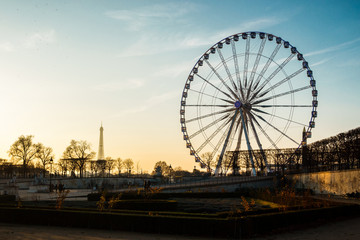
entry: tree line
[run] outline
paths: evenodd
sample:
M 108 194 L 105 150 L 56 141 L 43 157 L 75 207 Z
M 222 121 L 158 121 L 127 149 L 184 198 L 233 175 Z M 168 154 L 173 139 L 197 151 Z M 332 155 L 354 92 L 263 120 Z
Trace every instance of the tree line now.
M 135 163 L 131 158 L 123 159 L 119 157 L 115 159 L 108 157 L 98 160 L 94 160 L 96 153 L 92 150 L 89 142 L 82 140 L 71 140 L 69 144 L 64 151 L 61 158 L 55 162 L 54 160 L 55 156 L 51 147 L 44 146 L 42 143 L 35 143 L 33 134 L 26 136 L 22 135 L 12 144 L 8 152 L 10 160 L 0 159 L 0 177 L 5 178 L 11 178 L 15 175 L 23 177 L 32 177 L 41 173 L 44 176 L 51 173 L 61 177 L 89 177 L 132 176 L 135 174 L 143 174 L 139 161 Z M 195 169 L 191 172 L 184 170 L 180 167 L 173 168 L 164 161 L 159 161 L 155 163 L 154 169 L 151 173 L 153 176 L 158 174 L 162 177 L 169 179 L 170 177 L 177 178 L 192 176 L 197 176 L 201 175 L 200 171 Z
M 42 143 L 34 143 L 32 135 L 24 136 L 22 135 L 12 144 L 8 152 L 11 161 L 0 159 L 0 177 L 11 177 L 14 172 L 20 173 L 25 177 L 41 172 L 45 175 L 50 169 L 50 167 L 54 167 L 53 172 L 65 177 L 70 173 L 70 176 L 84 177 L 85 172 L 89 174 L 93 177 L 101 176 L 102 177 L 114 175 L 114 171 L 118 176 L 123 175 L 129 176 L 135 172 L 138 174 L 142 173 L 139 161 L 135 164 L 131 158 L 124 159 L 107 157 L 101 160 L 92 160 L 95 156 L 95 152 L 91 150 L 91 145 L 86 141 L 71 140 L 63 153 L 62 158 L 56 163 L 52 162 L 55 156 L 51 147 L 44 146 Z M 267 149 L 262 151 L 256 150 L 252 150 L 255 167 L 259 173 L 265 170 L 265 157 L 270 167 L 273 171 L 282 172 L 286 170 L 307 171 L 338 170 L 360 168 L 360 127 L 328 138 L 320 140 L 298 149 Z M 248 151 L 235 151 L 233 152 L 226 152 L 221 165 L 221 172 L 223 175 L 234 174 L 239 174 L 241 168 L 249 175 L 251 167 Z M 158 161 L 155 165 L 152 174 L 155 175 L 178 177 L 191 176 L 205 174 L 196 169 L 191 172 L 184 170 L 179 167 L 173 168 L 164 161 Z M 207 174 L 211 174 L 217 163 L 217 158 L 213 158 L 212 153 L 205 153 L 200 156 L 205 163 L 202 167 L 206 169 Z
M 104 176 L 116 170 L 119 175 L 124 171 L 129 174 L 136 168 L 138 173 L 140 168 L 139 162 L 135 165 L 131 158 L 123 159 L 119 158 L 113 159 L 110 157 L 100 160 L 93 160 L 96 154 L 91 148 L 91 146 L 87 141 L 81 140 L 71 140 L 69 146 L 67 146 L 60 160 L 54 163 L 55 156 L 51 147 L 44 146 L 42 143 L 36 143 L 33 141 L 34 135 L 23 136 L 22 134 L 10 147 L 8 153 L 11 161 L 0 159 L 0 176 L 8 178 L 15 174 L 21 174 L 22 177 L 27 177 L 41 173 L 43 176 L 51 170 L 58 175 L 66 177 L 70 173 L 71 176 L 83 177 L 85 172 L 89 171 L 92 176 Z
M 304 154 L 305 165 L 312 170 L 334 170 L 351 169 L 360 168 L 360 127 L 353 129 L 336 135 L 328 138 L 326 138 L 308 145 L 305 153 Z
M 265 158 L 271 170 L 276 172 L 295 171 L 315 171 L 338 170 L 360 168 L 360 127 L 343 133 L 320 140 L 297 149 L 293 148 L 276 149 L 252 150 L 255 169 L 260 173 L 265 170 Z M 246 174 L 250 174 L 251 165 L 248 150 L 241 151 L 229 151 L 225 153 L 222 163 L 220 167 L 220 172 L 225 175 L 232 174 L 237 175 L 242 170 Z M 214 158 L 210 152 L 208 152 L 201 155 L 201 158 L 205 163 L 203 167 L 209 172 L 216 167 L 218 157 Z

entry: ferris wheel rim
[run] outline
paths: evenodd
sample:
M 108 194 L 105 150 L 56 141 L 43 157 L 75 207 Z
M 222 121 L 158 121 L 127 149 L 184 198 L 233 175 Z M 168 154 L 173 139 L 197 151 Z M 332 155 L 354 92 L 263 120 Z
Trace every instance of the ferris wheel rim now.
M 238 38 L 238 40 L 245 35 L 248 39 L 253 38 L 253 35 L 260 37 L 260 34 L 264 34 L 266 40 L 270 36 L 280 42 L 279 46 L 281 45 L 285 45 L 293 51 L 293 48 L 295 48 L 294 56 L 300 54 L 302 58 L 301 60 L 303 64 L 303 70 L 306 70 L 308 73 L 308 77 L 310 78 L 310 84 L 309 88 L 312 88 L 313 94 L 312 114 L 306 131 L 311 133 L 312 128 L 314 128 L 314 120 L 317 116 L 317 106 L 318 106 L 316 85 L 311 70 L 308 64 L 302 54 L 291 44 L 283 39 L 272 34 L 261 32 L 241 32 L 236 34 L 231 35 L 217 42 L 204 52 L 196 62 L 190 72 L 187 79 L 182 93 L 180 109 L 180 119 L 184 139 L 186 142 L 187 146 L 190 150 L 190 154 L 194 156 L 196 161 L 203 165 L 207 165 L 206 164 L 199 155 L 198 151 L 196 150 L 191 142 L 191 139 L 187 131 L 186 126 L 187 122 L 185 116 L 185 107 L 189 107 L 191 105 L 186 105 L 186 101 L 187 95 L 190 89 L 186 87 L 189 83 L 189 87 L 194 76 L 198 76 L 198 69 L 205 63 L 209 64 L 207 61 L 209 55 L 214 53 L 217 49 L 221 49 L 224 44 L 228 45 L 231 43 L 236 41 L 235 38 Z M 230 91 L 230 97 L 232 94 L 236 101 L 239 100 L 234 93 L 234 91 Z M 232 60 L 230 58 L 235 56 L 230 56 L 227 60 L 228 61 Z M 260 52 L 261 57 L 267 57 Z M 266 105 L 260 105 L 258 106 L 266 107 Z M 292 108 L 299 106 L 288 106 Z M 199 96 L 204 96 L 201 92 Z M 251 72 L 249 69 L 246 74 Z M 240 90 L 241 87 L 242 86 L 237 86 Z M 244 53 L 243 55 L 249 54 L 249 53 Z M 300 142 L 298 146 L 301 146 L 301 142 Z M 235 88 L 236 91 L 236 84 L 234 84 Z M 237 117 L 233 116 L 234 120 Z M 219 61 L 219 67 L 221 64 Z M 232 85 L 231 81 L 229 84 Z M 311 82 L 315 83 L 313 85 Z M 284 107 L 286 105 L 281 105 Z M 316 104 L 313 102 L 316 101 Z M 250 53 L 253 54 L 257 53 Z

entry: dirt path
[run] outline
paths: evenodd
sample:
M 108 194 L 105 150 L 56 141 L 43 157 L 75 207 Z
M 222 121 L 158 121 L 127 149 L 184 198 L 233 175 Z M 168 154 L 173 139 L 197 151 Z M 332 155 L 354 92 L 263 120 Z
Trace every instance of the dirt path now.
M 70 228 L 57 227 L 35 226 L 8 224 L 0 223 L 0 240 L 67 240 L 71 239 L 82 240 L 103 240 L 107 239 L 124 240 L 145 240 L 156 239 L 160 240 L 173 239 L 186 240 L 184 239 L 202 240 L 207 238 L 183 236 L 152 234 L 115 231 L 97 230 L 92 229 Z M 329 240 L 356 240 L 360 239 L 360 217 L 357 218 L 349 219 L 327 224 L 317 227 L 299 230 L 275 235 L 256 238 L 252 238 L 252 240 L 320 240 L 324 239 Z
M 360 240 L 360 216 L 355 218 L 338 221 L 332 223 L 328 223 L 321 225 L 317 227 L 309 228 L 282 233 L 270 236 L 256 238 L 252 238 L 252 240 L 324 240 Z
M 6 224 L 0 223 L 0 240 L 69 240 L 73 239 L 80 240 L 110 240 L 108 239 L 117 240 L 165 240 L 170 239 L 187 240 L 185 239 L 194 240 L 202 240 L 205 238 L 201 238 L 182 236 L 165 235 L 155 234 L 137 233 L 131 232 L 111 231 L 91 229 L 75 228 L 53 227 L 28 225 L 24 225 Z

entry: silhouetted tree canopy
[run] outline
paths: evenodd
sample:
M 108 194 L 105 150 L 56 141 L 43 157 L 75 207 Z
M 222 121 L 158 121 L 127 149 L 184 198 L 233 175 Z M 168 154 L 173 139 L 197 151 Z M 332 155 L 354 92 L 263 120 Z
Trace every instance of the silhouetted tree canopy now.
M 95 156 L 95 152 L 91 151 L 91 146 L 87 141 L 79 140 L 81 141 L 71 140 L 70 144 L 66 149 L 63 154 L 63 159 L 67 159 L 73 166 L 72 165 L 72 170 L 76 170 L 75 169 L 79 170 L 80 176 L 81 179 L 83 176 L 83 172 L 84 172 L 87 161 L 91 159 Z
M 51 158 L 54 158 L 53 149 L 50 147 L 46 147 L 41 143 L 36 144 L 36 146 L 38 148 L 38 152 L 36 154 L 36 158 L 39 159 L 41 166 L 43 169 L 44 174 L 45 174 L 47 167 L 50 163 Z
M 157 173 L 158 170 L 159 172 L 162 176 L 168 176 L 170 173 L 170 166 L 164 161 L 159 161 L 155 163 L 153 174 Z
M 134 167 L 134 163 L 132 159 L 128 158 L 129 159 L 126 159 L 123 161 L 123 165 L 126 170 L 128 174 L 131 174 L 131 170 L 132 171 Z
M 33 143 L 33 136 L 31 135 L 26 136 L 22 135 L 11 145 L 9 152 L 8 150 L 9 155 L 15 164 L 20 161 L 22 161 L 23 169 L 23 175 L 25 178 L 26 174 L 26 171 L 29 164 L 32 160 L 36 158 L 36 155 L 39 151 L 39 147 L 38 145 Z

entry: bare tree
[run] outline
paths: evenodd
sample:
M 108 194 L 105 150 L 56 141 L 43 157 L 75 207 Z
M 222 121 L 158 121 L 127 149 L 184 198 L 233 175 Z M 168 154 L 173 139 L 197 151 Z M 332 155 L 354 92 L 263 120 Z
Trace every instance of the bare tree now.
M 133 170 L 134 166 L 134 163 L 132 159 L 128 158 L 129 159 L 125 159 L 123 162 L 125 168 L 128 174 L 129 175 L 130 175 L 132 170 Z
M 69 169 L 69 161 L 65 159 L 60 159 L 58 162 L 59 172 L 60 170 L 61 175 L 66 177 L 67 175 L 67 173 Z
M 25 178 L 26 174 L 27 168 L 29 164 L 36 156 L 39 150 L 36 144 L 34 144 L 32 140 L 34 136 L 30 135 L 26 136 L 23 135 L 18 138 L 18 140 L 13 143 L 8 152 L 9 155 L 15 164 L 19 161 L 22 161 L 23 169 L 23 175 Z
M 37 145 L 38 151 L 36 154 L 36 158 L 39 159 L 41 166 L 41 167 L 43 170 L 44 175 L 45 175 L 47 166 L 50 164 L 50 161 L 53 157 L 54 159 L 53 149 L 50 147 L 45 147 L 42 143 L 38 143 Z
M 98 173 L 99 171 L 99 176 L 104 177 L 105 177 L 106 164 L 106 160 L 96 160 L 96 166 Z
M 91 173 L 94 178 L 95 176 L 96 178 L 98 169 L 97 166 L 97 162 L 93 160 L 91 161 L 90 162 L 90 167 L 89 165 Z
M 83 176 L 83 172 L 85 168 L 87 161 L 91 159 L 95 156 L 95 152 L 91 152 L 91 145 L 86 141 L 81 141 L 71 140 L 70 144 L 66 149 L 63 154 L 63 158 L 66 159 L 70 160 L 76 166 L 79 171 L 80 175 L 80 178 L 84 177 Z
M 111 171 L 114 169 L 115 165 L 115 160 L 111 159 L 111 157 L 106 157 L 106 162 L 105 167 L 108 172 L 108 176 L 110 177 L 111 175 Z
M 201 155 L 201 159 L 205 162 L 207 170 L 207 172 L 211 172 L 211 168 L 214 167 L 214 162 L 213 157 L 211 152 L 206 152 Z
M 162 176 L 168 176 L 170 173 L 170 165 L 169 167 L 165 161 L 159 161 L 155 163 L 153 174 L 157 173 L 157 172 L 161 173 Z
M 118 175 L 120 176 L 121 171 L 123 167 L 124 166 L 123 161 L 121 158 L 118 158 L 115 160 L 115 164 L 118 171 Z

